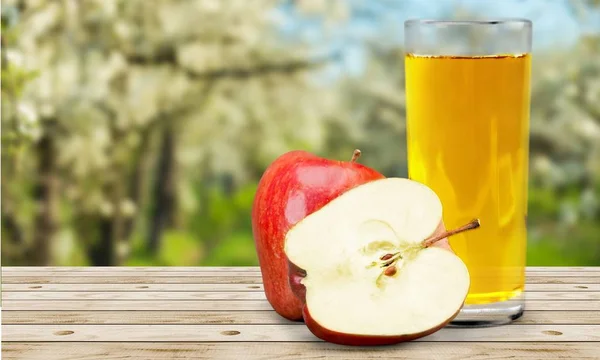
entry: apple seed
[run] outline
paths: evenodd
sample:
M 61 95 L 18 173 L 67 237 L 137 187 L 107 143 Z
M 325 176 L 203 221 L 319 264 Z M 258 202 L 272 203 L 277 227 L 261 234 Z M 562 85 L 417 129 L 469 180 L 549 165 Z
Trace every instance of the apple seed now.
M 396 274 L 397 273 L 397 269 L 396 266 L 392 266 L 394 265 L 390 266 L 384 271 L 384 275 L 388 276 L 392 276 Z
M 410 254 L 414 254 L 414 252 L 432 245 L 436 242 L 442 239 L 459 233 L 478 228 L 480 225 L 479 219 L 475 219 L 465 225 L 453 230 L 446 231 L 442 233 L 424 240 L 419 244 L 417 248 L 410 249 L 406 249 L 405 256 L 411 257 Z M 398 261 L 404 257 L 398 252 L 394 253 L 388 253 L 383 255 L 378 259 L 384 263 L 380 263 L 380 268 L 384 268 L 383 272 L 378 277 L 376 281 L 379 286 L 380 278 L 384 275 L 389 277 L 395 275 L 398 271 Z M 368 267 L 376 266 L 377 262 L 376 261 L 371 263 Z
M 386 254 L 380 257 L 380 260 L 385 260 L 383 261 L 391 259 L 393 256 L 393 254 L 389 253 L 387 254 Z

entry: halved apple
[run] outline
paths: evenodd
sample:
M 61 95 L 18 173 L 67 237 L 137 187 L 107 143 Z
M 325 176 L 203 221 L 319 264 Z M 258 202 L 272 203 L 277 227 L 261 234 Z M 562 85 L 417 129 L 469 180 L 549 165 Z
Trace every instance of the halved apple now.
M 321 339 L 335 343 L 351 345 L 381 345 L 407 341 L 433 333 L 444 326 L 456 316 L 464 303 L 470 284 L 468 271 L 464 263 L 446 246 L 429 246 L 453 233 L 477 227 L 478 220 L 453 232 L 444 232 L 442 217 L 442 205 L 437 195 L 429 188 L 417 182 L 399 178 L 386 178 L 361 185 L 343 194 L 295 225 L 286 235 L 284 250 L 290 264 L 290 283 L 295 293 L 304 302 L 303 317 L 310 331 Z

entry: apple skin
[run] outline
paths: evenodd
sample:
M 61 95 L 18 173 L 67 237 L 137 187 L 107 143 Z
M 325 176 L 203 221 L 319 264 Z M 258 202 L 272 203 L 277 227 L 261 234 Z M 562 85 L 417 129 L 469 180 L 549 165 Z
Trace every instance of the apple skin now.
M 292 290 L 288 278 L 288 262 L 283 249 L 285 236 L 289 229 L 302 219 L 321 208 L 329 202 L 343 193 L 359 185 L 375 180 L 385 178 L 382 174 L 368 167 L 353 161 L 338 161 L 320 157 L 306 151 L 294 150 L 282 155 L 269 165 L 260 180 L 255 196 L 252 209 L 252 229 L 266 296 L 268 301 L 277 313 L 290 320 L 302 320 L 302 303 Z
M 341 345 L 360 346 L 370 346 L 391 345 L 409 341 L 429 335 L 439 330 L 445 326 L 457 316 L 460 311 L 460 309 L 448 319 L 438 326 L 420 333 L 397 335 L 399 336 L 381 336 L 363 335 L 342 333 L 324 328 L 313 319 L 306 305 L 303 309 L 303 315 L 306 325 L 315 336 L 325 341 Z
M 389 345 L 409 341 L 429 335 L 441 329 L 454 319 L 459 314 L 460 309 L 449 318 L 436 327 L 420 333 L 409 334 L 405 334 L 397 336 L 379 336 L 342 333 L 325 328 L 313 319 L 306 304 L 306 288 L 301 282 L 307 272 L 288 260 L 289 277 L 289 281 L 294 293 L 304 305 L 302 311 L 304 322 L 312 333 L 319 338 L 325 341 L 342 345 L 363 346 Z M 454 253 L 449 244 L 447 237 L 436 242 L 432 246 L 443 248 Z M 440 234 L 447 230 L 441 220 L 438 226 L 432 235 L 433 236 Z

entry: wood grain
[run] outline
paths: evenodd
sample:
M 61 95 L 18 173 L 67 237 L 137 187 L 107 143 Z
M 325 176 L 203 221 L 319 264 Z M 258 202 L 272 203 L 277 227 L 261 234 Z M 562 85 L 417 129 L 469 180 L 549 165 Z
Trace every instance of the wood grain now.
M 107 276 L 32 276 L 3 275 L 3 283 L 8 284 L 235 284 L 262 284 L 262 279 L 260 275 L 252 276 L 171 276 L 171 274 L 163 274 L 166 276 L 127 276 L 123 275 Z M 595 276 L 585 277 L 579 276 L 541 277 L 531 276 L 526 279 L 526 284 L 600 284 L 600 276 Z
M 89 267 L 51 266 L 9 266 L 7 267 L 2 267 L 2 272 L 5 273 L 11 272 L 20 273 L 32 272 L 30 273 L 60 272 L 100 273 L 103 274 L 117 273 L 140 272 L 151 273 L 149 272 L 160 273 L 175 271 L 196 272 L 212 272 L 216 271 L 223 272 L 237 272 L 241 271 L 252 272 L 260 272 L 259 266 L 155 266 L 147 267 L 125 266 L 97 266 Z M 560 269 L 568 269 L 570 268 L 562 267 Z M 593 270 L 595 268 L 589 268 Z
M 2 272 L 31 272 L 38 273 L 46 271 L 71 272 L 97 272 L 101 273 L 116 272 L 120 273 L 133 271 L 154 272 L 160 273 L 177 270 L 178 271 L 191 271 L 195 272 L 214 271 L 249 271 L 260 272 L 260 268 L 256 266 L 164 266 L 141 267 L 129 266 L 125 267 L 107 266 L 81 267 L 56 267 L 50 266 L 46 267 L 34 266 L 11 266 L 2 268 Z M 527 273 L 548 272 L 559 272 L 563 273 L 570 272 L 582 273 L 589 272 L 600 272 L 599 268 L 595 266 L 586 267 L 578 266 L 573 267 L 551 266 L 529 266 L 525 269 Z
M 266 300 L 265 292 L 163 292 L 89 292 L 85 291 L 61 292 L 8 292 L 3 294 L 3 300 Z M 600 294 L 600 293 L 588 292 L 590 293 L 580 293 L 582 299 L 592 299 L 594 294 Z
M 152 277 L 156 278 L 165 277 L 257 277 L 261 278 L 261 273 L 256 271 L 205 271 L 184 271 L 178 270 L 175 266 L 174 270 L 161 272 L 153 271 L 122 271 L 108 270 L 104 272 L 70 271 L 72 272 L 58 271 L 42 271 L 35 273 L 31 272 L 9 271 L 3 272 L 3 277 L 29 277 L 34 274 L 45 277 L 70 277 L 77 276 L 87 278 L 121 276 Z M 593 276 L 596 273 L 589 273 Z
M 1 268 L 3 272 L 32 272 L 37 273 L 45 271 L 80 272 L 100 272 L 98 273 L 135 271 L 154 272 L 161 273 L 171 271 L 194 271 L 198 272 L 209 271 L 251 271 L 260 272 L 259 266 L 150 266 L 152 267 L 144 266 L 5 266 Z M 564 273 L 573 272 L 577 273 L 594 272 L 600 272 L 600 269 L 596 266 L 527 266 L 526 273 L 549 272 L 559 272 Z
M 38 292 L 7 292 L 2 295 L 3 300 L 266 300 L 265 292 L 251 292 L 247 291 L 237 292 L 233 291 L 225 292 L 211 291 L 213 292 L 185 291 L 169 292 L 163 291 L 129 292 L 123 291 L 113 292 L 63 291 L 58 292 L 48 291 L 42 291 Z M 600 301 L 600 292 L 549 292 L 532 292 L 524 294 L 527 300 L 581 300 Z
M 3 325 L 3 342 L 20 341 L 24 339 L 31 342 L 64 341 L 115 342 L 183 342 L 187 341 L 202 342 L 237 342 L 241 341 L 260 342 L 304 342 L 321 341 L 309 332 L 308 327 L 292 325 L 137 325 Z M 520 326 L 502 326 L 482 328 L 444 328 L 433 334 L 415 341 L 437 342 L 442 341 L 535 342 L 566 342 L 577 341 L 600 342 L 600 325 L 522 325 Z
M 268 360 L 328 359 L 369 360 L 391 359 L 395 360 L 404 359 L 427 360 L 437 359 L 454 360 L 486 360 L 492 358 L 497 360 L 520 359 L 528 360 L 537 359 L 562 359 L 566 358 L 582 360 L 598 360 L 598 344 L 581 342 L 539 343 L 460 342 L 448 343 L 443 342 L 426 344 L 415 342 L 383 347 L 351 348 L 323 342 L 297 343 L 128 343 L 63 343 L 3 343 L 2 355 L 5 360 L 27 359 L 32 360 L 111 360 L 184 359 L 204 359 L 237 360 L 245 359 Z
M 593 343 L 506 343 L 488 342 L 470 343 L 466 342 L 444 343 L 427 343 L 427 347 L 420 343 L 406 343 L 388 347 L 350 348 L 327 343 L 314 343 L 131 343 L 11 343 L 3 344 L 2 355 L 5 360 L 27 359 L 32 360 L 90 360 L 95 359 L 115 360 L 179 359 L 212 359 L 229 360 L 252 359 L 260 360 L 337 359 L 359 360 L 364 359 L 404 359 L 427 360 L 436 359 L 459 360 L 488 360 L 492 353 L 495 360 L 520 359 L 551 359 L 566 358 L 586 360 L 598 360 L 598 346 Z
M 4 311 L 2 320 L 4 324 L 291 324 L 304 326 L 302 322 L 292 322 L 280 316 L 273 311 L 172 311 L 166 312 L 154 311 L 48 311 L 43 310 L 39 311 Z M 568 325 L 583 324 L 600 325 L 600 311 L 541 311 L 527 310 L 522 317 L 508 326 L 516 326 L 524 324 L 564 324 Z
M 10 267 L 2 269 L 2 275 L 8 277 L 28 277 L 34 274 L 46 277 L 71 277 L 75 276 L 90 277 L 131 276 L 146 277 L 192 277 L 205 276 L 218 277 L 222 276 L 245 277 L 261 277 L 261 271 L 257 268 L 229 268 L 228 270 L 216 268 L 209 269 L 201 267 L 196 269 L 175 267 L 161 271 L 152 268 L 140 269 L 136 269 L 113 267 L 107 267 L 103 269 L 89 268 L 74 268 L 70 270 L 64 269 L 47 269 L 35 271 L 31 270 L 22 270 L 19 268 Z M 575 275 L 579 277 L 600 277 L 600 269 L 595 270 L 591 270 L 580 272 L 562 271 L 558 270 L 554 271 L 526 271 L 526 276 L 531 277 L 571 277 Z
M 210 277 L 206 276 L 186 277 L 162 277 L 140 276 L 124 276 L 120 275 L 101 277 L 103 276 L 86 277 L 88 276 L 66 276 L 62 277 L 46 276 L 15 276 L 5 275 L 2 279 L 3 283 L 8 284 L 90 284 L 137 284 L 141 285 L 150 284 L 262 284 L 261 276 L 247 277 L 214 276 Z
M 2 290 L 6 292 L 23 291 L 35 292 L 40 291 L 84 291 L 89 292 L 132 291 L 141 292 L 164 291 L 170 292 L 183 291 L 205 291 L 214 292 L 237 291 L 247 291 L 264 292 L 263 284 L 159 284 L 149 284 L 145 285 L 133 284 L 42 284 L 30 284 L 22 283 L 20 284 L 2 284 Z M 600 284 L 597 289 L 600 290 Z
M 526 300 L 551 300 L 549 301 L 558 300 L 581 300 L 600 301 L 600 292 L 562 292 L 550 291 L 544 292 L 540 291 L 538 292 L 526 292 L 525 295 Z
M 223 310 L 234 311 L 257 310 L 273 310 L 268 302 L 263 300 L 138 300 L 104 300 L 100 301 L 84 299 L 78 300 L 14 300 L 8 299 L 3 301 L 3 309 L 7 311 L 16 310 L 75 310 L 79 311 L 84 310 L 146 310 L 163 311 L 186 310 Z M 525 305 L 527 310 L 568 310 L 600 311 L 600 301 L 578 300 L 557 300 L 553 301 L 543 300 L 528 300 Z
M 59 267 L 3 267 L 2 356 L 6 359 L 139 359 L 161 358 L 178 359 L 397 359 L 551 359 L 555 358 L 600 359 L 600 267 L 527 267 L 526 310 L 523 316 L 509 325 L 485 328 L 461 328 L 447 327 L 425 338 L 412 342 L 390 347 L 346 347 L 325 343 L 311 334 L 303 323 L 286 320 L 275 313 L 265 298 L 259 267 L 128 267 L 63 268 Z
M 73 284 L 55 283 L 41 284 L 19 283 L 12 283 L 10 284 L 2 284 L 2 291 L 6 292 L 27 291 L 31 292 L 44 291 L 76 291 L 99 292 L 124 291 L 150 292 L 155 291 L 166 291 L 170 292 L 187 291 L 213 291 L 217 292 L 234 291 L 253 291 L 262 292 L 264 289 L 262 284 L 168 284 L 161 283 L 145 284 L 128 283 L 120 284 L 109 283 L 105 284 L 100 283 L 92 284 L 87 283 L 81 284 Z M 544 292 L 548 291 L 575 292 L 600 291 L 600 283 L 596 284 L 526 284 L 526 292 Z
M 526 284 L 600 284 L 600 276 L 588 277 L 575 276 L 553 277 L 536 277 L 532 276 L 526 278 Z
M 235 311 L 258 310 L 272 310 L 271 305 L 267 301 L 261 300 L 228 300 L 214 301 L 192 300 L 106 300 L 102 301 L 88 300 L 57 300 L 53 301 L 39 300 L 3 300 L 3 310 L 7 311 L 16 310 L 50 310 L 54 311 L 63 310 L 75 310 L 79 311 L 90 310 L 119 310 L 136 311 L 140 310 L 163 311 L 167 312 L 169 311 L 192 310 L 196 311 L 215 310 Z
M 549 291 L 562 291 L 577 292 L 596 291 L 600 291 L 600 283 L 596 284 L 557 284 L 553 283 L 539 284 L 530 284 L 526 284 L 525 290 L 526 292 Z
M 258 311 L 216 311 L 171 311 L 167 312 L 153 311 L 4 311 L 2 320 L 4 324 L 199 324 L 284 324 L 291 325 L 295 324 L 304 326 L 303 322 L 296 322 L 285 319 L 272 310 Z M 574 317 L 582 321 L 590 319 L 590 312 L 581 312 L 588 315 L 581 315 Z M 600 323 L 600 319 L 596 318 L 596 323 Z

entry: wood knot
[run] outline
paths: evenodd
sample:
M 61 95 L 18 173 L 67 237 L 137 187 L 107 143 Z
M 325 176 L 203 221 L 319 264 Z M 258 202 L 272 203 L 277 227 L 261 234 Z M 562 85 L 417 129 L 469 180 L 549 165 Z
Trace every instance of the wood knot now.
M 552 335 L 562 335 L 563 333 L 559 331 L 549 330 L 545 331 L 542 331 L 543 334 Z
M 239 331 L 231 330 L 225 330 L 227 331 L 222 331 L 221 334 L 224 335 L 232 336 L 233 335 L 239 335 L 240 333 Z
M 54 332 L 54 335 L 61 336 L 69 335 L 74 334 L 74 331 L 66 330 L 60 330 L 62 331 L 58 331 Z

